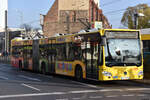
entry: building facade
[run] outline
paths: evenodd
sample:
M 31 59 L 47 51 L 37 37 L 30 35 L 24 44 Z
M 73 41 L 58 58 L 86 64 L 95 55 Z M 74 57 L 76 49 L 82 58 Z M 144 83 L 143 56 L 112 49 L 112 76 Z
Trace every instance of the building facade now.
M 5 21 L 6 17 L 5 19 L 5 11 L 8 11 L 8 0 L 0 0 L 0 29 L 6 28 L 5 27 L 5 23 L 6 25 Z
M 99 8 L 99 0 L 55 0 L 54 4 L 52 6 L 48 12 L 47 15 L 44 16 L 43 29 L 44 35 L 48 37 L 53 36 L 58 33 L 75 33 L 80 31 L 81 30 L 86 30 L 92 27 L 93 29 L 94 27 L 94 22 L 103 22 L 103 28 L 111 28 L 106 17 L 102 14 L 102 10 L 100 9 Z

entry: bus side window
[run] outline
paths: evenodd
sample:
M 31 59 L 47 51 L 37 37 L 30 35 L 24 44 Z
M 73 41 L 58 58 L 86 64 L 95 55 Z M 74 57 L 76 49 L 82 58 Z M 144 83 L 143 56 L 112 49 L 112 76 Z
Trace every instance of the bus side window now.
M 77 43 L 73 45 L 73 51 L 74 59 L 77 60 L 81 60 L 82 58 L 82 52 L 81 47 L 79 43 Z
M 73 44 L 71 43 L 69 43 L 68 50 L 68 60 L 73 61 L 74 59 L 74 53 Z
M 57 49 L 56 47 L 57 53 L 56 59 L 57 58 L 59 60 L 66 60 L 66 48 L 65 44 L 57 44 Z

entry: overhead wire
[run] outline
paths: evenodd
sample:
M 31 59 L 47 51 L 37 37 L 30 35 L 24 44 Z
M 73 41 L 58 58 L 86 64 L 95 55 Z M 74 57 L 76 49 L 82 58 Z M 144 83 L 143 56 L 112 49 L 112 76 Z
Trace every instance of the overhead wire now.
M 111 1 L 103 4 L 100 6 L 104 6 L 102 7 L 109 5 L 122 1 L 123 0 L 113 0 Z
M 115 10 L 107 12 L 105 14 L 109 13 L 113 13 L 123 11 L 127 9 L 121 9 L 119 10 Z
M 24 23 L 26 24 L 31 24 L 41 21 L 39 20 L 32 20 L 34 21 L 26 22 Z
M 124 8 L 124 9 L 115 10 L 109 11 L 103 14 L 109 14 L 114 13 L 112 14 L 117 13 L 118 13 L 122 11 L 124 11 L 128 8 Z M 146 9 L 150 8 L 150 7 L 145 7 L 147 8 L 140 8 L 142 9 Z M 150 3 L 146 3 L 146 4 L 150 4 Z

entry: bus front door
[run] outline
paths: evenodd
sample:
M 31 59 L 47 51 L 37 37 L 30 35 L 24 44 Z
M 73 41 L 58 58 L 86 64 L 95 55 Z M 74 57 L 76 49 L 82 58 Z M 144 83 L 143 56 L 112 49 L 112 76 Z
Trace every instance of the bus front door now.
M 85 49 L 86 55 L 85 54 L 86 58 L 86 62 L 85 60 L 86 64 L 86 74 L 87 78 L 94 79 L 98 79 L 99 74 L 98 73 L 98 59 L 99 55 L 98 57 L 99 52 L 98 54 L 99 48 L 99 47 L 98 43 L 90 42 L 92 43 L 88 42 L 86 44 L 86 51 Z

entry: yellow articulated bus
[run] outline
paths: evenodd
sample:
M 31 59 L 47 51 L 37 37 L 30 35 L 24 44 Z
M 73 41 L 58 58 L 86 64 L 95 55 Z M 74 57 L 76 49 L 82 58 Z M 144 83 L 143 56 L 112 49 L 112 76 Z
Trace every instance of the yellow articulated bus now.
M 80 80 L 85 79 L 89 79 L 102 81 L 119 80 L 124 80 L 143 79 L 143 65 L 141 45 L 141 39 L 139 30 L 121 29 L 103 29 L 95 32 L 89 32 L 73 34 L 47 38 L 32 40 L 12 40 L 11 59 L 12 66 L 19 67 L 17 68 L 41 72 L 44 73 L 48 73 L 64 75 L 74 77 Z

